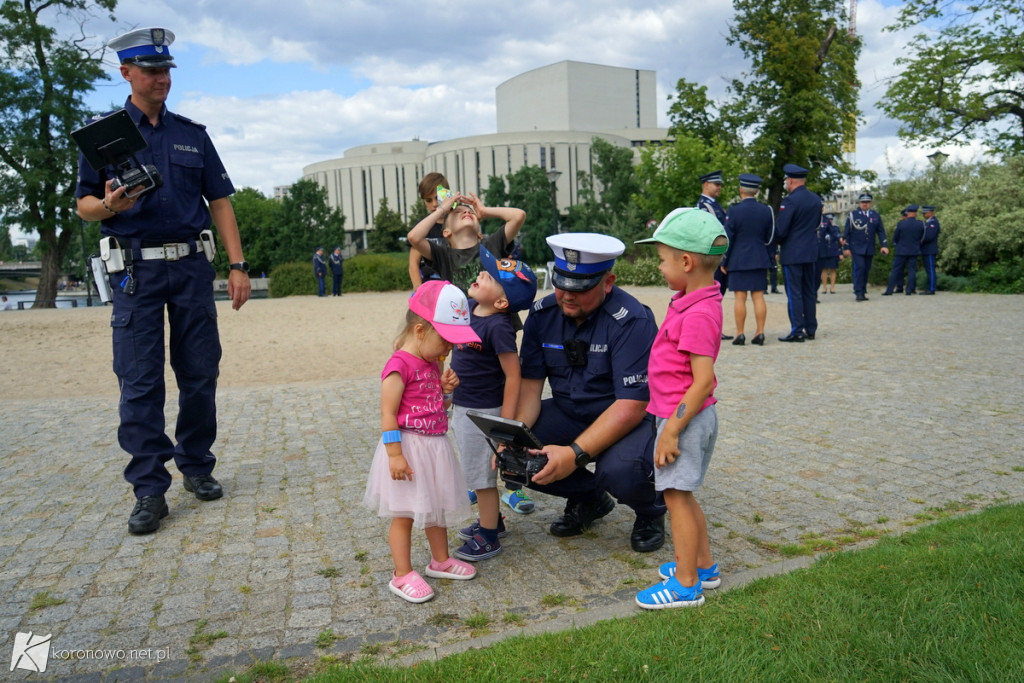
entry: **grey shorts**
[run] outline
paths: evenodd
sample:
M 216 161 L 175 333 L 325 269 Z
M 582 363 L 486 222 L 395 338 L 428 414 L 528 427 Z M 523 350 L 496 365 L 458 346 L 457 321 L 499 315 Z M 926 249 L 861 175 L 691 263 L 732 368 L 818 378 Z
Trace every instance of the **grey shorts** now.
M 468 408 L 456 405 L 453 406 L 452 427 L 464 475 L 469 489 L 475 490 L 497 487 L 497 471 L 491 468 L 493 452 L 483 433 L 466 415 Z M 473 410 L 500 417 L 501 406 L 494 408 Z
M 702 484 L 713 453 L 718 433 L 718 419 L 715 405 L 711 405 L 697 414 L 679 436 L 679 446 L 680 454 L 675 461 L 661 468 L 655 468 L 655 490 L 662 491 L 669 489 L 684 491 L 696 491 Z M 668 419 L 658 417 L 656 421 L 657 434 L 659 438 Z

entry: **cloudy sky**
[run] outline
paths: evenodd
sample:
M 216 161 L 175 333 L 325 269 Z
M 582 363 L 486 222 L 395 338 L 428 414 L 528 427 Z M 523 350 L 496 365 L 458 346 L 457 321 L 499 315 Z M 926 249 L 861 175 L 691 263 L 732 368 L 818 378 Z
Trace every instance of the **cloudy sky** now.
M 632 1 L 583 0 L 499 2 L 367 0 L 121 0 L 116 11 L 117 24 L 98 19 L 86 26 L 90 33 L 103 41 L 133 27 L 163 26 L 178 36 L 171 50 L 177 61 L 169 108 L 206 124 L 237 187 L 252 186 L 271 196 L 273 187 L 298 181 L 307 164 L 342 156 L 346 149 L 359 145 L 417 138 L 429 141 L 496 132 L 495 87 L 505 80 L 529 70 L 565 59 L 656 71 L 660 126 L 667 126 L 667 99 L 680 77 L 707 85 L 712 96 L 725 94 L 725 78 L 739 75 L 746 68 L 741 53 L 725 44 L 732 4 L 723 0 Z M 932 148 L 908 149 L 896 139 L 897 124 L 881 115 L 877 106 L 908 36 L 881 32 L 895 17 L 899 3 L 889 0 L 860 0 L 856 27 L 866 43 L 859 64 L 863 121 L 858 134 L 857 164 L 888 177 L 890 167 L 901 173 L 923 167 Z M 89 103 L 99 110 L 121 105 L 129 90 L 109 58 L 110 78 L 93 93 Z

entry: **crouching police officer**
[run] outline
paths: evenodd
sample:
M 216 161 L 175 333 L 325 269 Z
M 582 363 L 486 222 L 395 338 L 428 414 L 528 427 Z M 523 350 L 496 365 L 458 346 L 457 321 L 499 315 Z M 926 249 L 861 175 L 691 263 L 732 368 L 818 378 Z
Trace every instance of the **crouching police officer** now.
M 551 235 L 546 240 L 556 256 L 552 276 L 555 292 L 534 304 L 524 325 L 521 350 L 522 380 L 517 417 L 528 425 L 545 446 L 548 463 L 534 478 L 531 488 L 568 499 L 562 516 L 549 526 L 553 536 L 576 536 L 616 506 L 610 494 L 635 511 L 636 517 L 630 540 L 634 551 L 652 552 L 664 545 L 664 501 L 654 487 L 653 443 L 655 434 L 651 416 L 645 411 L 649 398 L 647 370 L 649 352 L 658 328 L 651 310 L 614 285 L 612 266 L 625 247 L 621 241 L 606 235 L 582 233 Z M 551 386 L 552 398 L 541 400 L 545 378 Z M 594 473 L 585 467 L 594 460 Z
M 106 251 L 119 265 L 108 268 L 112 297 L 113 364 L 120 388 L 118 441 L 131 458 L 123 476 L 133 485 L 137 502 L 128 520 L 131 534 L 154 532 L 168 513 L 165 495 L 172 481 L 165 463 L 172 458 L 183 476 L 185 489 L 204 501 L 222 497 L 222 487 L 212 475 L 216 459 L 210 450 L 217 430 L 215 395 L 221 352 L 212 285 L 215 273 L 205 252 L 213 255 L 212 240 L 200 240 L 200 233 L 210 227 L 211 214 L 231 265 L 227 292 L 236 311 L 250 298 L 250 285 L 230 196 L 235 190 L 204 126 L 168 111 L 165 104 L 171 84 L 170 69 L 176 66 L 168 50 L 175 34 L 160 28 L 134 30 L 111 41 L 108 46 L 118 54 L 121 75 L 130 85 L 131 93 L 124 107 L 149 146 L 136 156 L 141 164 L 151 164 L 161 175 L 164 184 L 132 197 L 134 188 L 111 189 L 114 167 L 95 172 L 81 157 L 76 193 L 78 214 L 86 221 L 102 221 L 102 235 L 115 238 L 105 242 Z M 165 308 L 170 327 L 169 352 L 179 391 L 179 410 L 173 444 L 165 433 L 164 332 Z

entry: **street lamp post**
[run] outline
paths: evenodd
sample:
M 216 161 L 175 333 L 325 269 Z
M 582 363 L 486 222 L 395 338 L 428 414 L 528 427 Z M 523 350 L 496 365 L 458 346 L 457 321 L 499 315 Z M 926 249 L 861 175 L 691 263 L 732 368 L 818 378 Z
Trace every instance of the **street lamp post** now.
M 931 162 L 937 171 L 949 156 L 940 150 L 936 150 L 936 151 L 926 157 L 931 161 Z
M 562 174 L 561 170 L 551 167 L 546 174 L 548 179 L 551 184 L 551 188 L 553 208 L 553 221 L 552 234 L 556 234 L 558 231 L 558 223 L 559 211 L 557 203 L 557 181 Z

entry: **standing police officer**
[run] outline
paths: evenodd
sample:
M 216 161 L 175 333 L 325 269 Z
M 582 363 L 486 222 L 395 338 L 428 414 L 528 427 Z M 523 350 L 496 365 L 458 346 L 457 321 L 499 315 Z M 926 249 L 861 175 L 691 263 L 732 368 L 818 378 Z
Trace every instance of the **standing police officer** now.
M 867 301 L 866 292 L 867 282 L 875 250 L 876 237 L 881 243 L 881 254 L 888 254 L 886 233 L 880 215 L 871 208 L 873 197 L 868 193 L 863 193 L 858 197 L 859 207 L 848 214 L 845 225 L 843 239 L 845 246 L 845 255 L 852 258 L 852 269 L 853 285 L 856 301 Z
M 917 257 L 921 252 L 921 245 L 925 232 L 925 224 L 917 218 L 918 205 L 910 205 L 905 210 L 906 217 L 898 223 L 893 235 L 893 243 L 895 254 L 892 264 L 887 289 L 883 292 L 883 296 L 892 295 L 895 288 L 903 283 L 904 271 L 909 267 L 905 295 L 912 295 L 916 293 L 916 281 Z
M 925 218 L 925 230 L 921 245 L 921 253 L 924 267 L 927 277 L 927 289 L 921 292 L 922 295 L 934 295 L 936 290 L 936 264 L 938 248 L 938 238 L 940 226 L 935 214 L 935 206 L 922 206 L 922 211 Z
M 734 292 L 734 314 L 738 333 L 732 345 L 744 345 L 746 339 L 744 334 L 747 292 L 751 295 L 755 316 L 756 332 L 750 343 L 756 345 L 763 345 L 767 309 L 763 294 L 767 288 L 767 273 L 771 263 L 766 246 L 774 240 L 774 218 L 771 208 L 755 199 L 763 180 L 757 175 L 746 173 L 739 176 L 739 190 L 741 201 L 731 206 L 727 213 L 724 228 L 729 240 L 729 248 L 720 265 L 721 270 L 727 272 L 729 289 Z
M 165 463 L 173 458 L 184 479 L 184 488 L 203 501 L 222 497 L 222 487 L 211 474 L 217 460 L 210 451 L 217 431 L 215 396 L 221 351 L 212 283 L 215 273 L 199 241 L 200 232 L 210 227 L 211 214 L 230 263 L 227 293 L 236 311 L 249 299 L 251 288 L 230 197 L 235 190 L 204 126 L 167 110 L 165 103 L 171 84 L 170 69 L 176 66 L 168 50 L 175 37 L 170 30 L 151 28 L 132 31 L 107 44 L 119 55 L 121 75 L 132 87 L 125 108 L 149 146 L 136 155 L 140 163 L 156 166 L 164 184 L 132 198 L 123 186 L 111 191 L 112 168 L 95 172 L 81 156 L 76 194 L 78 215 L 86 221 L 102 221 L 101 234 L 116 238 L 117 244 L 109 246 L 124 260 L 124 270 L 109 275 L 113 298 L 113 365 L 120 387 L 118 443 L 132 457 L 123 475 L 132 484 L 137 501 L 129 519 L 129 532 L 137 534 L 155 531 L 168 513 L 165 495 L 172 481 Z M 165 433 L 164 332 L 165 308 L 170 327 L 169 352 L 179 391 L 179 406 L 174 445 Z
M 532 479 L 531 488 L 567 499 L 563 516 L 550 525 L 551 534 L 562 537 L 578 535 L 616 506 L 609 492 L 637 514 L 629 542 L 636 552 L 651 552 L 664 545 L 664 501 L 654 488 L 653 419 L 645 410 L 649 399 L 647 368 L 649 352 L 658 330 L 651 310 L 614 285 L 615 276 L 611 271 L 616 257 L 624 252 L 624 243 L 610 236 L 584 233 L 550 235 L 546 240 L 556 256 L 552 276 L 555 292 L 535 303 L 524 325 L 521 349 L 522 379 L 517 418 L 529 425 L 543 444 L 549 463 Z M 546 378 L 551 388 L 551 398 L 541 400 Z M 594 473 L 585 467 L 594 460 Z
M 325 280 L 327 269 L 327 265 L 324 256 L 324 248 L 321 246 L 316 249 L 312 260 L 314 272 L 317 281 L 318 289 L 318 296 L 322 297 L 326 296 L 325 285 Z
M 722 171 L 718 170 L 700 176 L 702 194 L 697 200 L 696 208 L 711 213 L 724 226 L 726 218 L 726 213 L 717 200 L 721 193 L 723 185 Z M 715 280 L 719 283 L 720 291 L 724 296 L 728 286 L 728 274 L 724 270 L 716 269 L 714 275 Z M 733 339 L 732 335 L 727 335 L 723 333 L 720 339 L 725 340 Z
M 805 183 L 809 171 L 795 164 L 789 163 L 784 166 L 784 187 L 788 194 L 780 204 L 775 240 L 780 244 L 780 262 L 783 267 L 783 278 L 786 291 L 791 328 L 788 336 L 778 338 L 784 342 L 802 342 L 806 339 L 814 340 L 817 327 L 815 303 L 817 247 L 816 231 L 821 219 L 823 203 L 819 196 L 807 189 Z
M 343 272 L 344 274 L 343 263 L 344 260 L 341 253 L 341 247 L 339 246 L 334 249 L 332 254 L 329 258 L 329 264 L 332 275 L 332 296 L 342 296 Z

